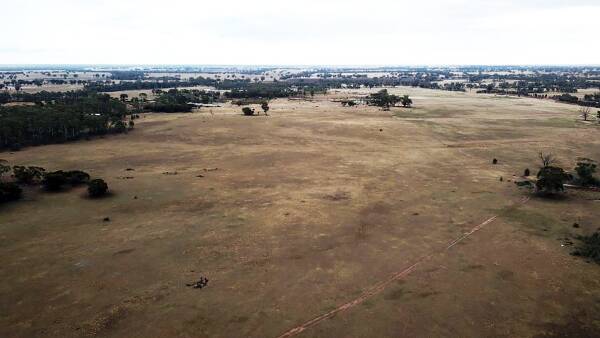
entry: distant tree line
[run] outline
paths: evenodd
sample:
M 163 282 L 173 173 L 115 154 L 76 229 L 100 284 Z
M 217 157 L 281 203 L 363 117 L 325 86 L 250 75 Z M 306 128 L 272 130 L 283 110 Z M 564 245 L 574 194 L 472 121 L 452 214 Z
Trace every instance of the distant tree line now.
M 164 113 L 185 112 L 191 112 L 193 107 L 192 103 L 209 104 L 220 101 L 220 93 L 216 91 L 193 90 L 181 89 L 183 90 L 173 89 L 166 91 L 159 90 L 155 92 L 158 96 L 155 101 L 144 105 L 144 110 Z
M 97 92 L 111 92 L 131 90 L 165 89 L 166 88 L 191 87 L 198 86 L 216 86 L 217 80 L 200 77 L 197 78 L 193 78 L 183 81 L 178 80 L 168 81 L 140 81 L 142 80 L 134 81 L 122 81 L 118 83 L 108 82 L 89 82 L 84 86 L 86 90 Z

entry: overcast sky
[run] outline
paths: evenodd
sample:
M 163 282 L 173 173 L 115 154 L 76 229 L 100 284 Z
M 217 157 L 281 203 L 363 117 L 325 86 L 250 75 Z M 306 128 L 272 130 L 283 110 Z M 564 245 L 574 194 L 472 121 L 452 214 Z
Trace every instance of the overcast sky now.
M 0 64 L 40 63 L 45 64 L 172 64 L 369 65 L 481 64 L 600 64 L 600 0 L 367 0 L 224 0 L 218 1 L 178 0 L 2 0 L 0 47 Z

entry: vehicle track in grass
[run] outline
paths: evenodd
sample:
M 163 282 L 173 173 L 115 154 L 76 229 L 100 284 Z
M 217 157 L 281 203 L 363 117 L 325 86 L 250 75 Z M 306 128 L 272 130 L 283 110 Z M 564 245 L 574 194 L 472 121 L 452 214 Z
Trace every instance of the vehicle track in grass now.
M 444 247 L 438 250 L 422 256 L 410 265 L 392 275 L 386 279 L 379 282 L 371 286 L 358 297 L 343 304 L 328 312 L 324 313 L 289 330 L 278 336 L 278 338 L 283 338 L 295 336 L 314 326 L 315 326 L 339 313 L 350 309 L 370 298 L 379 294 L 387 288 L 390 284 L 407 276 L 411 273 L 418 267 L 437 255 L 443 254 L 452 248 L 457 244 L 469 237 L 486 226 L 494 222 L 501 215 L 494 215 L 453 240 Z M 527 203 L 531 198 L 525 197 L 515 204 L 521 205 Z

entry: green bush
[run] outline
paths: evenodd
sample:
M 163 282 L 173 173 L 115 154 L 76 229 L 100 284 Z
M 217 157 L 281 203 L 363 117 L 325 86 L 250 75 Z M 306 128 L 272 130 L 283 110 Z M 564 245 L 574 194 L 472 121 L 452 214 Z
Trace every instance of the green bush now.
M 17 200 L 21 198 L 22 194 L 22 189 L 16 184 L 12 182 L 0 182 L 0 203 L 2 203 Z
M 108 186 L 106 182 L 104 180 L 100 179 L 93 179 L 95 180 L 91 180 L 88 184 L 88 193 L 90 197 L 95 198 L 101 197 L 107 194 L 108 190 Z

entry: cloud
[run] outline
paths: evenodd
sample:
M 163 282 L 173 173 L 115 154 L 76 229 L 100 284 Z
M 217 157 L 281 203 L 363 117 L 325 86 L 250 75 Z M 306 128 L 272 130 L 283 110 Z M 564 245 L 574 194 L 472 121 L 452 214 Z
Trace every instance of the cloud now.
M 381 0 L 336 0 L 326 1 L 307 0 L 300 2 L 272 0 L 203 2 L 187 0 L 76 1 L 72 0 L 23 0 L 4 3 L 3 27 L 8 27 L 3 35 L 0 63 L 120 63 L 143 64 L 155 63 L 230 64 L 528 64 L 573 64 L 598 63 L 599 45 L 591 42 L 597 29 L 596 18 L 600 16 L 600 4 L 596 1 L 522 0 L 439 0 L 403 1 Z

